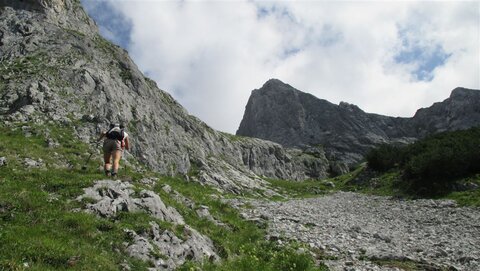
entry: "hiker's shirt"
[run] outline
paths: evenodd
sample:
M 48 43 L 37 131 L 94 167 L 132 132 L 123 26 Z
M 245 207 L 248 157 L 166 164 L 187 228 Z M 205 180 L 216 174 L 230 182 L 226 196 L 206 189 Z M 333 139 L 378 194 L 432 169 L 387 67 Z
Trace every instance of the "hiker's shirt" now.
M 104 141 L 103 148 L 104 153 L 110 153 L 114 151 L 123 151 L 125 147 L 125 140 L 128 136 L 128 133 L 124 131 L 123 132 L 123 138 L 122 140 L 116 139 L 114 139 L 106 137 Z

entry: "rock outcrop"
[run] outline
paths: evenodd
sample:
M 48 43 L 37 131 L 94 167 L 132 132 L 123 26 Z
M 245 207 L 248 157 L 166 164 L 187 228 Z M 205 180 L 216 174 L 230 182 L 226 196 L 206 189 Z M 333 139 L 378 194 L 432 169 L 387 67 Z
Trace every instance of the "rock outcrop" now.
M 159 196 L 151 190 L 143 190 L 138 193 L 134 192 L 134 186 L 127 182 L 108 180 L 103 180 L 95 182 L 94 186 L 84 189 L 84 194 L 77 198 L 78 201 L 90 201 L 86 205 L 85 211 L 96 214 L 102 217 L 107 217 L 114 218 L 121 212 L 145 212 L 154 218 L 174 224 L 183 226 L 183 234 L 180 238 L 174 233 L 167 229 L 163 229 L 154 221 L 149 222 L 150 227 L 147 231 L 138 233 L 130 229 L 124 229 L 129 241 L 124 243 L 125 251 L 131 256 L 152 263 L 156 270 L 174 270 L 183 264 L 188 260 L 200 261 L 206 259 L 213 261 L 219 260 L 219 256 L 216 254 L 213 242 L 208 238 L 189 226 L 185 224 L 184 218 L 173 208 L 165 205 Z
M 86 204 L 86 210 L 102 217 L 114 217 L 120 212 L 145 212 L 155 218 L 165 221 L 181 225 L 185 223 L 183 218 L 174 208 L 166 206 L 158 195 L 151 191 L 147 190 L 140 191 L 137 196 L 132 186 L 130 183 L 110 180 L 97 181 L 93 187 L 86 188 L 83 195 L 76 199 L 80 201 L 86 199 L 95 201 L 91 203 Z
M 52 123 L 75 126 L 77 136 L 86 143 L 91 140 L 112 121 L 125 123 L 133 145 L 132 155 L 157 172 L 170 175 L 186 175 L 194 170 L 199 173 L 192 180 L 214 185 L 221 189 L 239 193 L 243 189 L 264 188 L 261 177 L 299 180 L 326 177 L 329 166 L 323 154 L 313 155 L 296 150 L 289 150 L 276 143 L 224 134 L 214 130 L 198 119 L 191 115 L 166 92 L 158 88 L 155 82 L 145 77 L 131 60 L 126 51 L 112 44 L 101 37 L 95 24 L 86 14 L 82 8 L 79 0 L 31 0 L 27 1 L 0 1 L 0 18 L 0 119 L 7 122 Z
M 391 117 L 367 113 L 354 105 L 343 102 L 337 105 L 300 91 L 276 79 L 271 79 L 259 89 L 253 90 L 247 105 L 242 121 L 236 135 L 255 137 L 273 141 L 289 147 L 296 147 L 305 148 L 313 146 L 321 146 L 326 150 L 329 160 L 339 160 L 351 165 L 361 160 L 367 151 L 374 146 L 384 143 L 410 143 L 417 139 L 433 133 L 469 128 L 480 125 L 480 91 L 462 88 L 455 89 L 449 98 L 428 108 L 418 110 L 413 118 Z
M 215 252 L 213 242 L 207 237 L 202 235 L 189 226 L 185 226 L 183 239 L 179 238 L 172 232 L 168 230 L 161 230 L 157 224 L 153 222 L 149 224 L 151 227 L 148 232 L 138 233 L 132 230 L 124 230 L 132 241 L 125 244 L 127 253 L 131 256 L 142 260 L 151 262 L 155 266 L 151 270 L 174 270 L 179 267 L 187 261 L 201 261 L 206 259 L 211 261 L 215 261 L 219 259 L 218 255 Z

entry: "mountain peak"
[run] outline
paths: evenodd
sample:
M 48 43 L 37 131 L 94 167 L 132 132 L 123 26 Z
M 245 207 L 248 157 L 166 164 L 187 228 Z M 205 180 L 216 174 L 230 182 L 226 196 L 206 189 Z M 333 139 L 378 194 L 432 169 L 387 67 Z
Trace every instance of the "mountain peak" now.
M 253 92 L 247 104 L 244 115 L 236 135 L 256 137 L 273 141 L 286 146 L 302 147 L 322 145 L 328 154 L 351 165 L 360 161 L 365 153 L 378 144 L 393 142 L 409 142 L 415 138 L 421 138 L 427 135 L 438 132 L 470 128 L 479 125 L 480 121 L 479 107 L 480 91 L 466 88 L 457 88 L 452 91 L 451 97 L 443 102 L 437 103 L 430 107 L 418 110 L 413 118 L 397 118 L 367 113 L 357 106 L 344 102 L 336 105 L 299 90 L 276 79 L 270 79 L 261 88 Z
M 255 89 L 252 93 L 252 95 L 268 96 L 273 98 L 274 97 L 278 97 L 276 98 L 282 97 L 288 99 L 289 96 L 290 98 L 298 96 L 298 94 L 302 93 L 304 93 L 299 90 L 295 88 L 290 85 L 285 83 L 278 79 L 269 79 L 268 81 L 264 83 L 262 87 L 259 89 Z
M 278 92 L 281 90 L 295 90 L 293 87 L 285 83 L 278 79 L 272 78 L 265 82 L 261 88 L 258 90 L 265 91 L 271 91 Z
M 270 86 L 279 85 L 286 85 L 285 83 L 278 79 L 274 78 L 271 78 L 273 79 L 269 79 L 267 82 L 266 81 L 262 87 Z
M 480 95 L 480 91 L 478 90 L 465 88 L 461 87 L 458 87 L 451 91 L 451 93 L 450 98 L 455 99 L 463 99 L 476 96 L 475 97 Z

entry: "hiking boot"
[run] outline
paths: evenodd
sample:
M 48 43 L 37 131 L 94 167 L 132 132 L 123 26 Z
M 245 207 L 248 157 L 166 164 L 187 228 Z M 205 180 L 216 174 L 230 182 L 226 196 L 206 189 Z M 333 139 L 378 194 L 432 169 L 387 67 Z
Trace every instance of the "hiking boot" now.
M 115 172 L 111 172 L 111 177 L 114 179 L 118 178 L 117 177 L 117 173 Z
M 111 172 L 109 170 L 105 170 L 105 174 L 108 178 L 109 177 L 111 176 Z

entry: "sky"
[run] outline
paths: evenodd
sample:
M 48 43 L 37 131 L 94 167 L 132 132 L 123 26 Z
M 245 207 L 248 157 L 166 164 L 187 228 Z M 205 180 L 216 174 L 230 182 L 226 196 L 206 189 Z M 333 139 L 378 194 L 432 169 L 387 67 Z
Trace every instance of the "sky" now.
M 240 123 L 251 91 L 259 88 L 269 79 L 276 78 L 300 90 L 337 104 L 342 101 L 357 105 L 366 112 L 391 116 L 412 117 L 417 109 L 430 106 L 449 97 L 451 91 L 457 87 L 480 89 L 480 1 L 306 1 L 275 1 L 235 0 L 199 1 L 81 0 L 85 9 L 97 23 L 103 36 L 127 50 L 141 71 L 156 82 L 160 88 L 168 92 L 190 112 L 215 129 L 235 134 Z

